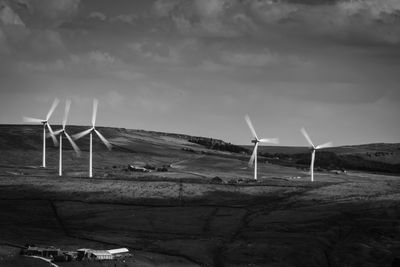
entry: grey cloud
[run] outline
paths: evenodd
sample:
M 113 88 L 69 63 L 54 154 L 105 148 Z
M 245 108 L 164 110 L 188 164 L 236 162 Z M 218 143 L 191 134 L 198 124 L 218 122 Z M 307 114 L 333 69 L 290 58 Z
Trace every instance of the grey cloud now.
M 79 10 L 81 0 L 19 0 L 17 1 L 13 1 L 12 4 L 16 11 L 23 19 L 25 18 L 31 25 L 26 25 L 29 26 L 54 27 L 67 20 L 71 19 L 76 16 Z
M 103 14 L 103 13 L 95 11 L 95 12 L 90 13 L 88 17 L 90 19 L 97 19 L 103 21 L 105 21 L 107 19 L 106 15 Z
M 128 24 L 133 24 L 136 19 L 139 17 L 133 14 L 121 14 L 114 17 L 110 18 L 110 22 L 120 22 Z
M 179 32 L 183 34 L 188 36 L 211 37 L 237 37 L 241 35 L 234 27 L 229 26 L 217 19 L 207 19 L 196 22 L 193 22 L 189 19 L 183 16 L 175 16 L 172 18 L 175 25 Z
M 287 54 L 281 54 L 271 51 L 267 49 L 263 49 L 260 51 L 254 51 L 249 52 L 243 51 L 225 51 L 227 50 L 221 52 L 221 60 L 226 64 L 233 66 L 237 68 L 249 68 L 247 67 L 261 68 L 274 66 L 281 65 L 288 67 L 289 66 L 304 66 L 309 63 L 299 57 Z
M 62 40 L 60 33 L 55 31 L 49 30 L 44 30 L 42 31 L 34 31 L 31 33 L 30 40 L 29 44 L 33 53 L 42 56 L 51 57 L 55 56 L 56 57 L 61 54 L 65 52 L 66 49 Z
M 120 14 L 109 18 L 103 13 L 95 11 L 96 12 L 91 12 L 88 17 L 88 19 L 98 20 L 103 22 L 120 23 L 133 24 L 133 22 L 139 17 L 133 14 Z
M 179 5 L 179 0 L 172 0 L 168 1 L 162 0 L 157 0 L 153 5 L 152 10 L 155 15 L 162 17 L 168 17 L 173 10 Z
M 66 48 L 59 32 L 52 30 L 39 30 L 37 29 L 33 30 L 21 27 L 18 28 L 14 27 L 4 27 L 2 32 L 4 36 L 3 38 L 4 47 L 6 47 L 8 51 L 8 56 L 13 58 L 15 60 L 25 59 L 31 60 L 42 59 L 51 60 L 65 54 Z
M 364 84 L 344 83 L 321 83 L 321 87 L 323 90 L 319 88 L 314 87 L 311 90 L 308 84 L 301 85 L 291 92 L 295 98 L 321 102 L 336 103 L 375 103 L 382 98 L 386 97 L 387 90 L 375 90 L 377 89 Z
M 2 1 L 1 3 L 0 1 L 0 23 L 4 25 L 15 25 L 25 27 L 25 25 L 23 21 L 21 19 L 18 14 L 14 12 L 14 11 L 6 2 Z
M 77 13 L 79 6 L 81 0 L 32 0 L 29 2 L 33 8 L 33 12 L 40 14 L 47 18 L 52 19 L 69 18 L 73 16 Z
M 148 59 L 153 62 L 168 64 L 171 66 L 186 65 L 194 65 L 198 62 L 198 58 L 202 58 L 201 54 L 204 47 L 197 39 L 187 38 L 176 42 L 169 43 L 165 42 L 161 42 L 157 40 L 143 40 L 134 42 L 128 45 L 129 50 L 134 53 L 138 56 L 142 58 Z
M 168 1 L 157 0 L 153 7 L 160 16 L 171 18 L 178 31 L 183 34 L 197 36 L 232 37 L 245 36 L 251 34 L 258 39 L 262 35 L 287 34 L 285 35 L 296 34 L 300 38 L 306 39 L 313 38 L 330 38 L 339 42 L 350 43 L 366 43 L 371 42 L 391 44 L 400 43 L 400 2 L 396 0 L 388 0 L 383 2 L 378 0 L 309 1 L 286 1 L 282 0 L 272 1 L 268 0 L 250 1 L 207 0 L 203 1 Z
M 226 12 L 230 11 L 232 7 L 236 5 L 238 1 L 214 0 L 205 0 L 185 1 L 179 0 L 171 1 L 159 0 L 154 3 L 153 8 L 154 13 L 159 16 L 162 17 L 170 18 L 178 31 L 179 32 L 185 35 L 202 36 L 224 36 L 226 37 L 237 36 L 237 30 L 231 25 L 226 24 L 224 21 L 227 17 Z
M 387 100 L 393 98 L 399 99 L 399 93 L 394 93 L 393 86 L 378 84 L 333 82 L 283 82 L 268 82 L 260 85 L 256 91 L 265 93 L 264 94 L 288 99 L 292 101 L 302 102 L 301 104 L 307 105 L 307 102 L 311 103 L 334 104 L 339 104 L 343 105 L 348 104 L 374 104 L 378 103 L 384 99 Z
M 101 51 L 95 50 L 84 53 L 78 54 L 70 54 L 59 58 L 54 60 L 42 61 L 35 61 L 34 63 L 27 61 L 20 63 L 20 67 L 23 69 L 36 71 L 45 73 L 54 72 L 83 73 L 87 73 L 100 72 L 104 70 L 111 69 L 121 63 L 119 59 L 108 53 Z
M 255 2 L 250 5 L 251 17 L 259 21 L 271 31 L 278 31 L 282 34 L 297 34 L 297 38 L 305 40 L 311 38 L 317 39 L 328 38 L 332 41 L 348 44 L 356 44 L 361 45 L 371 43 L 396 44 L 400 42 L 400 17 L 398 16 L 399 8 L 399 2 L 390 0 L 385 2 L 373 0 L 357 1 L 346 0 L 328 4 L 314 4 L 312 5 L 278 1 L 274 2 L 270 1 Z
M 375 0 L 356 0 L 354 1 L 343 1 L 336 3 L 340 8 L 345 11 L 350 15 L 359 14 L 369 15 L 373 19 L 380 19 L 385 16 L 392 14 L 399 15 L 400 9 L 400 2 L 396 0 L 387 0 L 383 1 Z

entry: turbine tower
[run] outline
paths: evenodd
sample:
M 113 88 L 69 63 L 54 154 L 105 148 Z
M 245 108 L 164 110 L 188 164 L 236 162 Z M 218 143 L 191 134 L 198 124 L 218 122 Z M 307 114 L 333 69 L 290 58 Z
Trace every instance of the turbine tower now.
M 252 167 L 254 161 L 254 180 L 257 180 L 257 152 L 259 143 L 266 143 L 277 144 L 279 143 L 279 139 L 277 138 L 265 138 L 259 139 L 254 128 L 250 119 L 248 115 L 247 116 L 246 114 L 245 119 L 251 131 L 254 138 L 252 141 L 253 144 L 254 142 L 254 147 L 253 152 L 248 164 L 250 168 L 251 167 Z
M 95 125 L 95 124 L 97 113 L 98 100 L 94 98 L 93 104 L 92 123 L 92 127 L 89 129 L 73 135 L 73 139 L 77 140 L 89 134 L 90 138 L 89 159 L 89 177 L 93 177 L 92 168 L 92 148 L 93 136 L 93 132 L 95 132 L 100 139 L 109 150 L 111 150 L 112 146 L 111 145 L 100 132 L 96 130 Z
M 315 181 L 314 180 L 314 168 L 315 154 L 316 150 L 322 149 L 325 148 L 332 147 L 332 143 L 330 142 L 325 143 L 320 145 L 314 146 L 314 145 L 304 127 L 301 130 L 302 133 L 308 142 L 310 146 L 311 152 L 311 163 L 310 168 L 311 182 Z
M 47 114 L 45 119 L 40 119 L 29 117 L 23 117 L 23 121 L 31 123 L 42 124 L 43 126 L 43 152 L 42 167 L 45 168 L 46 166 L 46 127 L 48 128 L 50 135 L 53 140 L 55 146 L 59 145 L 58 144 L 57 140 L 51 127 L 48 121 L 57 106 L 59 102 L 59 101 L 56 97 L 51 107 Z
M 54 135 L 59 135 L 59 176 L 62 176 L 62 136 L 64 135 L 70 143 L 77 155 L 80 156 L 80 150 L 79 148 L 72 139 L 65 129 L 69 111 L 70 109 L 71 101 L 68 99 L 66 102 L 64 117 L 62 123 L 62 129 L 59 130 L 54 132 Z

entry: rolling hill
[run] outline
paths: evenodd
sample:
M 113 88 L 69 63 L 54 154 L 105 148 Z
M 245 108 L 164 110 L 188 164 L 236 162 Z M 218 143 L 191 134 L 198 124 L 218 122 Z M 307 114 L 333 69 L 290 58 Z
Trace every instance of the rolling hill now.
M 133 164 L 139 156 L 156 159 L 159 157 L 160 161 L 152 162 L 161 166 L 170 164 L 180 160 L 189 159 L 199 155 L 210 154 L 223 155 L 245 161 L 251 153 L 252 146 L 240 146 L 231 144 L 218 139 L 180 134 L 128 129 L 122 128 L 97 127 L 114 146 L 113 152 L 128 153 L 132 158 Z M 400 144 L 377 143 L 360 145 L 334 147 L 318 151 L 315 166 L 321 170 L 352 170 L 382 173 L 400 173 Z M 31 125 L 0 125 L 0 149 L 7 150 L 14 150 L 41 151 L 42 135 L 41 126 Z M 260 160 L 283 166 L 302 168 L 307 168 L 310 160 L 310 154 L 307 147 L 280 146 L 259 146 Z M 82 151 L 88 151 L 89 139 L 88 135 L 77 142 Z M 71 134 L 86 130 L 86 126 L 68 126 L 67 131 Z M 108 153 L 102 143 L 98 139 L 94 144 L 94 151 Z M 48 139 L 47 145 L 49 150 L 54 152 L 58 149 L 52 145 L 52 140 Z M 64 142 L 64 150 L 72 150 L 68 142 Z M 139 160 L 142 165 L 150 162 Z M 61 128 L 55 124 L 54 129 Z M 165 162 L 165 158 L 172 159 Z
M 348 146 L 342 146 L 318 150 L 316 158 L 315 167 L 320 169 L 335 170 L 354 170 L 381 173 L 391 173 L 396 174 L 400 173 L 400 144 L 375 143 L 373 144 L 368 144 Z M 259 150 L 259 154 L 265 157 L 271 163 L 287 166 L 305 168 L 309 166 L 310 158 L 310 153 L 309 148 L 305 147 L 275 146 L 260 146 Z M 251 149 L 251 146 L 243 146 L 247 149 Z
M 265 156 L 259 158 L 258 181 L 253 180 L 253 169 L 247 167 L 250 150 L 210 138 L 118 128 L 97 127 L 113 145 L 113 151 L 108 151 L 98 138 L 94 139 L 94 178 L 88 178 L 88 137 L 78 140 L 77 144 L 83 151 L 79 159 L 66 141 L 63 152 L 64 176 L 58 177 L 58 149 L 47 139 L 47 168 L 41 168 L 42 138 L 42 126 L 20 125 L 0 125 L 0 262 L 0 266 L 13 267 L 31 266 L 36 263 L 18 255 L 18 246 L 29 243 L 71 250 L 84 247 L 99 249 L 127 247 L 134 252 L 134 257 L 124 262 L 59 263 L 60 267 L 77 266 L 184 266 L 389 266 L 400 260 L 400 241 L 399 221 L 400 181 L 398 176 L 379 175 L 357 171 L 335 173 L 322 169 L 315 172 L 316 182 L 310 183 L 306 164 L 309 156 L 305 148 L 265 148 L 259 152 Z M 371 145 L 362 147 L 337 148 L 344 153 L 323 151 L 316 157 L 323 159 L 326 152 L 328 159 L 361 153 L 396 153 L 392 146 Z M 129 165 L 141 166 L 153 170 L 148 173 L 131 171 Z M 87 129 L 82 126 L 71 126 L 66 129 L 72 134 Z

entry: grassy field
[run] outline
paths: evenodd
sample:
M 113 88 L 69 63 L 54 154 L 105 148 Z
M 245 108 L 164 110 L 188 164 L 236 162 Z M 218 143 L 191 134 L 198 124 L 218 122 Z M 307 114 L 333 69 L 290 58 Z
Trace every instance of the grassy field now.
M 316 172 L 314 183 L 309 182 L 308 172 L 260 161 L 258 182 L 252 181 L 253 171 L 247 167 L 248 155 L 214 150 L 188 141 L 187 137 L 121 129 L 100 129 L 116 147 L 109 153 L 97 140 L 94 149 L 94 178 L 87 178 L 88 140 L 79 140 L 78 144 L 83 150 L 82 158 L 77 158 L 67 145 L 64 154 L 65 175 L 58 178 L 58 149 L 48 145 L 48 168 L 41 169 L 41 150 L 40 127 L 28 126 L 1 126 L 0 150 L 0 266 L 47 266 L 18 255 L 18 246 L 28 243 L 74 250 L 84 247 L 103 249 L 128 246 L 135 256 L 123 262 L 64 263 L 59 266 L 272 266 L 391 266 L 400 255 L 400 177 L 350 171 L 346 173 Z M 139 173 L 127 171 L 127 164 L 160 166 L 168 166 L 168 172 Z M 212 183 L 218 175 L 222 182 Z M 73 127 L 72 132 L 81 130 Z

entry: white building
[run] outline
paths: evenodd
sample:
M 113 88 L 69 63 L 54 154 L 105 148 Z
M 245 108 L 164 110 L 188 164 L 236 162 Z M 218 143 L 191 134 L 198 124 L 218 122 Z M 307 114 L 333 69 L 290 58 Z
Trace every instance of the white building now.
M 129 253 L 129 250 L 126 248 L 119 248 L 117 249 L 107 250 L 110 254 L 115 255 Z
M 114 256 L 112 254 L 105 250 L 93 250 L 89 252 L 89 257 L 94 259 L 95 260 L 110 260 L 114 259 Z
M 97 260 L 111 260 L 117 257 L 120 257 L 130 252 L 127 248 L 117 248 L 119 249 L 105 250 L 101 250 L 83 249 L 79 249 L 78 252 L 78 258 L 82 259 Z

